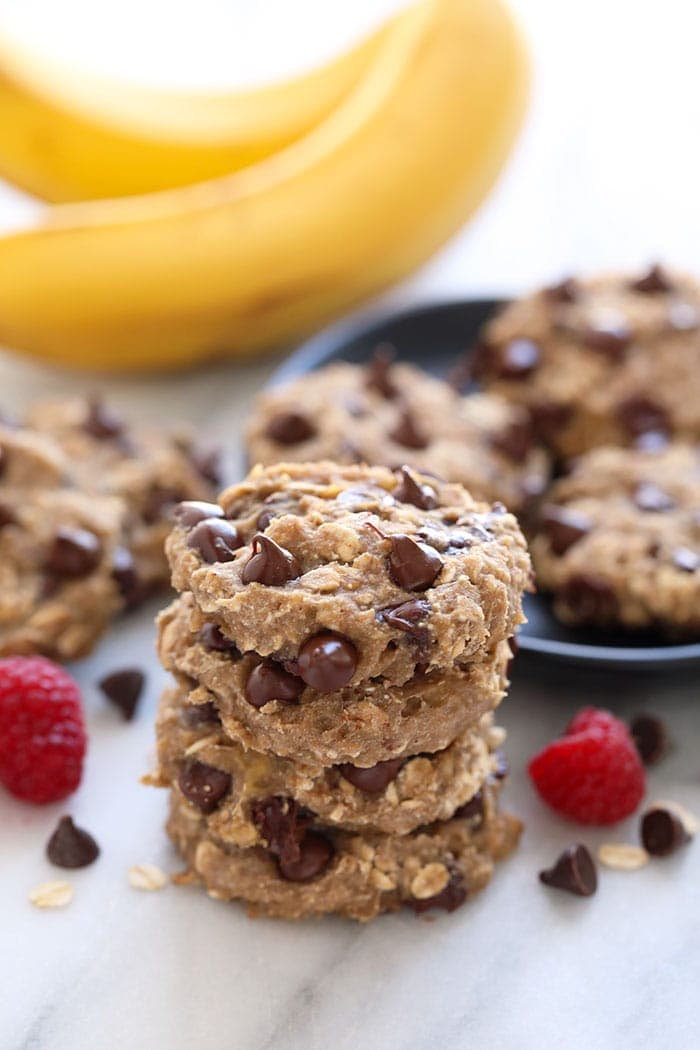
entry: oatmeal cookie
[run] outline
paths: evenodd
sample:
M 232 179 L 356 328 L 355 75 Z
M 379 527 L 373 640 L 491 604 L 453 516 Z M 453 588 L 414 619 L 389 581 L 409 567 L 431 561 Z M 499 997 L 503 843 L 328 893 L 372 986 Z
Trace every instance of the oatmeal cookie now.
M 247 429 L 247 451 L 250 464 L 271 465 L 278 462 L 330 460 L 344 464 L 359 463 L 397 467 L 405 464 L 464 485 L 474 497 L 491 502 L 501 500 L 511 511 L 520 512 L 545 488 L 549 472 L 548 456 L 536 441 L 525 410 L 492 394 L 462 397 L 446 383 L 410 365 L 383 363 L 379 356 L 367 367 L 338 362 L 259 396 Z
M 473 365 L 476 375 L 489 392 L 495 392 L 530 410 L 535 431 L 563 459 L 606 444 L 632 445 L 655 434 L 693 440 L 700 438 L 700 286 L 692 278 L 655 267 L 645 274 L 604 276 L 586 280 L 572 279 L 512 303 L 486 327 Z
M 676 443 L 658 450 L 596 449 L 577 459 L 570 474 L 554 484 L 542 512 L 539 530 L 531 545 L 539 588 L 553 593 L 554 610 L 564 622 L 609 627 L 661 629 L 672 635 L 691 637 L 700 635 L 700 456 L 696 446 Z

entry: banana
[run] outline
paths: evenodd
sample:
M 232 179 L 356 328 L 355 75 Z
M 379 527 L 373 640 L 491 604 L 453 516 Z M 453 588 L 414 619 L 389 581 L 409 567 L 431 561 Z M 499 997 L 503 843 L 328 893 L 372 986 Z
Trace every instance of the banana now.
M 415 269 L 459 228 L 487 193 L 507 156 L 520 123 L 527 93 L 527 60 L 519 34 L 500 0 L 421 0 L 391 33 L 356 89 L 322 124 L 285 150 L 232 176 L 158 194 L 50 208 L 39 226 L 0 238 L 0 343 L 64 364 L 111 370 L 158 370 L 287 344 Z
M 21 48 L 17 43 L 0 36 L 0 176 L 48 202 L 70 202 L 152 192 L 229 174 L 279 151 L 308 132 L 330 114 L 351 91 L 371 63 L 400 15 L 332 62 L 301 77 L 256 90 L 236 93 L 171 92 L 128 85 L 74 71 Z

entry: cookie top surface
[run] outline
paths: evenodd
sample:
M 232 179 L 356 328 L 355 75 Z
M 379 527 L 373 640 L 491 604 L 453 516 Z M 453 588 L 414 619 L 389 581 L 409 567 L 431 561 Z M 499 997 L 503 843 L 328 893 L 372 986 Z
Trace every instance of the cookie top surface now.
M 593 450 L 575 462 L 570 474 L 552 485 L 532 547 L 539 587 L 554 592 L 555 611 L 567 622 L 659 629 L 689 637 L 700 633 L 700 453 L 695 445 L 673 444 L 657 451 L 604 448 Z
M 419 669 L 449 668 L 477 659 L 512 634 L 522 619 L 521 593 L 528 585 L 530 567 L 525 542 L 514 517 L 502 508 L 475 502 L 462 487 L 408 471 L 318 463 L 256 467 L 245 481 L 223 492 L 217 517 L 204 518 L 184 505 L 166 545 L 176 589 L 191 592 L 198 606 L 240 650 L 284 660 L 315 689 L 328 692 L 381 675 L 394 684 L 405 682 Z
M 643 434 L 655 431 L 690 439 L 700 438 L 700 286 L 692 278 L 653 267 L 646 275 L 614 275 L 566 281 L 510 304 L 485 328 L 474 370 L 485 387 L 532 409 L 534 430 L 561 456 L 568 457 L 605 444 L 633 445 Z
M 548 456 L 535 443 L 527 415 L 522 409 L 496 396 L 480 395 L 463 398 L 448 384 L 408 364 L 379 364 L 379 358 L 367 368 L 344 363 L 331 364 L 282 387 L 263 393 L 257 401 L 247 429 L 248 462 L 266 465 L 284 461 L 330 460 L 348 464 L 363 462 L 394 467 L 405 463 L 464 485 L 474 496 L 488 501 L 501 500 L 512 510 L 518 511 L 543 489 L 549 473 Z

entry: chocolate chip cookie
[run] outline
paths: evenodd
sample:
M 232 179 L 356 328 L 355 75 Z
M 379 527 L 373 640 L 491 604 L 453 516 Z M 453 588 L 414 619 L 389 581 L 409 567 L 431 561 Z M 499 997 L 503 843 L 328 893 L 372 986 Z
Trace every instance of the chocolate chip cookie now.
M 632 445 L 673 436 L 681 439 L 700 440 L 700 286 L 693 278 L 654 267 L 644 274 L 605 276 L 587 280 L 571 279 L 513 303 L 487 325 L 474 360 L 475 375 L 487 389 L 529 409 L 535 431 L 563 459 L 606 444 Z
M 291 676 L 299 693 L 306 686 L 320 693 L 334 693 L 379 679 L 387 685 L 404 685 L 417 674 L 464 668 L 494 652 L 499 642 L 507 640 L 523 620 L 521 596 L 529 581 L 530 565 L 524 539 L 514 517 L 502 507 L 475 502 L 462 487 L 410 471 L 320 463 L 256 467 L 245 481 L 224 491 L 217 506 L 182 505 L 176 513 L 176 526 L 166 543 L 176 589 L 190 593 L 203 616 L 238 650 L 272 661 L 272 670 Z
M 553 593 L 554 610 L 564 622 L 605 627 L 619 626 L 631 629 L 656 629 L 678 637 L 700 636 L 700 456 L 697 446 L 677 443 L 660 449 L 601 448 L 591 451 L 576 461 L 569 475 L 555 483 L 542 510 L 539 530 L 531 545 L 539 588 Z
M 502 730 L 493 728 L 490 714 L 475 727 L 465 731 L 441 752 L 396 757 L 367 767 L 343 763 L 329 767 L 313 766 L 244 748 L 240 741 L 225 734 L 213 697 L 199 704 L 189 703 L 186 689 L 167 689 L 161 701 L 156 731 L 158 743 L 158 770 L 148 781 L 158 786 L 169 787 L 201 811 L 203 799 L 209 833 L 242 848 L 261 844 L 260 830 L 254 819 L 259 800 L 273 796 L 290 799 L 328 826 L 348 830 L 369 829 L 388 834 L 406 834 L 423 825 L 450 818 L 469 802 L 474 812 L 483 810 L 483 789 L 501 775 L 500 756 L 496 751 L 506 737 Z M 217 785 L 223 783 L 228 776 L 228 789 L 213 805 Z M 207 783 L 211 789 L 203 795 Z
M 408 364 L 393 364 L 380 352 L 368 368 L 342 363 L 330 365 L 259 397 L 247 429 L 248 462 L 269 465 L 279 462 L 330 460 L 343 464 L 364 463 L 394 467 L 405 464 L 464 485 L 475 497 L 491 502 L 498 499 L 514 512 L 522 511 L 544 490 L 549 474 L 548 456 L 536 442 L 526 411 L 496 396 L 479 395 L 464 398 L 447 384 Z
M 287 799 L 272 797 L 260 800 L 255 816 L 264 845 L 240 849 L 209 829 L 204 811 L 173 792 L 167 831 L 189 865 L 179 881 L 202 881 L 210 896 L 223 900 L 240 899 L 247 903 L 250 914 L 295 919 L 334 913 L 362 921 L 370 920 L 380 913 L 408 907 L 419 913 L 435 909 L 453 911 L 489 883 L 496 862 L 508 855 L 517 844 L 521 828 L 517 819 L 499 812 L 491 799 L 486 810 L 440 822 L 405 835 L 357 834 L 327 828 Z

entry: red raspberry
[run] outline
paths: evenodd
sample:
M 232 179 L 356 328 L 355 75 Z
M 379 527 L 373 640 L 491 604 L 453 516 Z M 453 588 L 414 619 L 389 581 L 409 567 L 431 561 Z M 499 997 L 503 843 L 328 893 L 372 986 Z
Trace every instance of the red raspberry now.
M 0 661 L 0 782 L 16 797 L 35 803 L 47 803 L 62 799 L 77 789 L 80 782 L 86 739 L 80 692 L 76 683 L 64 669 L 41 657 L 12 657 Z
M 565 736 L 551 743 L 532 759 L 528 767 L 531 778 L 542 799 L 561 815 L 585 824 L 612 824 L 630 815 L 638 807 L 645 790 L 645 773 L 637 751 L 626 725 L 607 711 L 590 707 L 580 710 L 568 727 Z

